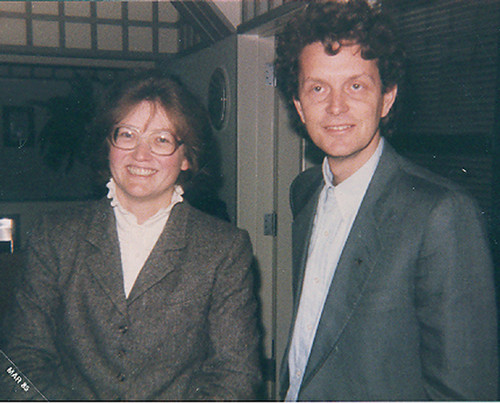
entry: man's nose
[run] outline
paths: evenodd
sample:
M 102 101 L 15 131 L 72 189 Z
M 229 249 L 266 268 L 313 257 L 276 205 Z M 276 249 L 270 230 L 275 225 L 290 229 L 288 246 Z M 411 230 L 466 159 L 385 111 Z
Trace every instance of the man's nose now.
M 330 114 L 337 115 L 347 112 L 349 108 L 347 100 L 347 95 L 342 91 L 332 91 L 327 101 L 327 110 Z

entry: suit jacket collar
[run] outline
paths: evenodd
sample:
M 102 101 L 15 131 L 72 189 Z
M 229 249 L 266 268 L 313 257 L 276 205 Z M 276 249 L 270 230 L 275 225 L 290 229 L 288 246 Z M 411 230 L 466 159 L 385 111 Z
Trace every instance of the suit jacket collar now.
M 93 204 L 90 210 L 88 224 L 88 231 L 85 235 L 87 242 L 91 244 L 92 248 L 83 257 L 88 268 L 93 274 L 104 291 L 124 316 L 127 310 L 124 290 L 123 285 L 123 278 L 121 266 L 121 258 L 114 214 L 108 199 L 104 198 Z
M 181 267 L 181 252 L 186 247 L 187 241 L 188 205 L 184 202 L 176 204 L 173 208 L 172 211 L 163 231 L 145 263 L 130 293 L 128 300 L 131 303 L 171 272 Z
M 93 251 L 86 256 L 86 263 L 106 293 L 120 311 L 125 315 L 127 311 L 127 304 L 131 303 L 174 269 L 179 267 L 180 259 L 180 252 L 186 245 L 187 220 L 189 207 L 186 203 L 178 203 L 173 209 L 164 229 L 140 273 L 127 300 L 125 297 L 121 261 L 121 257 L 114 213 L 107 199 L 101 199 L 91 209 L 89 224 L 89 229 L 86 235 L 86 239 L 93 247 Z
M 303 208 L 293 221 L 292 242 L 292 260 L 293 264 L 292 279 L 293 304 L 291 325 L 288 336 L 288 340 L 280 370 L 280 395 L 282 400 L 285 399 L 289 383 L 288 360 L 288 355 L 293 333 L 295 320 L 298 309 L 303 283 L 307 256 L 307 252 L 309 248 L 310 234 L 312 234 L 313 223 L 316 212 L 318 199 L 324 184 L 320 168 L 316 178 L 307 184 L 316 183 L 315 190 L 309 197 Z
M 398 207 L 387 202 L 387 196 L 390 190 L 390 183 L 398 169 L 398 156 L 391 146 L 386 142 L 379 163 L 365 195 L 341 255 L 325 304 L 305 373 L 302 386 L 306 385 L 332 352 L 334 352 L 337 341 L 353 313 L 367 283 L 383 244 L 382 228 L 385 228 L 393 216 L 394 209 Z M 297 233 L 294 248 L 298 248 L 299 253 L 294 258 L 294 263 L 297 273 L 297 291 L 294 308 L 294 318 L 297 312 L 300 289 L 304 274 L 307 250 L 318 197 L 321 192 L 317 191 L 297 218 L 293 228 Z

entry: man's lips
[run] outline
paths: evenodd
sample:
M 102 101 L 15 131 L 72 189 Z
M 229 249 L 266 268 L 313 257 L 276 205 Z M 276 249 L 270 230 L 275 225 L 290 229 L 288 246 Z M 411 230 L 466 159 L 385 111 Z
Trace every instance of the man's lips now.
M 127 170 L 133 175 L 140 176 L 150 176 L 156 173 L 157 171 L 158 170 L 148 168 L 144 168 L 135 166 L 127 166 Z
M 354 125 L 352 124 L 340 124 L 336 125 L 325 125 L 324 128 L 329 131 L 338 132 L 340 132 L 348 130 L 354 127 Z

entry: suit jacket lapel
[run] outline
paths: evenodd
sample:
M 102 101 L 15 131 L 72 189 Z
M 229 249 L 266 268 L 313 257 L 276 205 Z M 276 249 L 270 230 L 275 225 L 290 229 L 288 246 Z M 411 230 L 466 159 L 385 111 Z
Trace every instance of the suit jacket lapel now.
M 131 303 L 150 288 L 160 281 L 168 274 L 181 266 L 181 254 L 187 243 L 187 238 L 186 234 L 187 230 L 188 214 L 189 209 L 186 203 L 180 203 L 175 205 L 167 222 L 164 229 L 140 273 L 132 289 L 128 298 L 128 303 Z
M 395 206 L 390 206 L 385 203 L 385 197 L 388 193 L 391 179 L 396 172 L 396 154 L 386 141 L 379 164 L 368 188 L 343 250 L 325 303 L 304 377 L 303 386 L 307 384 L 331 353 L 335 351 L 335 345 L 353 313 L 369 279 L 383 245 L 379 231 L 381 221 L 387 223 L 394 215 L 390 213 Z
M 121 265 L 121 258 L 114 214 L 107 198 L 96 203 L 96 206 L 92 213 L 90 221 L 89 230 L 86 236 L 87 241 L 94 246 L 85 258 L 85 263 L 94 275 L 104 291 L 120 311 L 125 315 L 127 311 L 123 283 L 123 277 Z
M 280 392 L 283 398 L 285 397 L 288 381 L 288 353 L 293 333 L 293 330 L 302 288 L 308 249 L 318 201 L 323 185 L 321 170 L 319 170 L 317 176 L 314 181 L 316 184 L 314 192 L 309 197 L 309 199 L 301 211 L 296 217 L 293 222 L 292 240 L 293 268 L 292 277 L 293 297 L 292 324 L 289 330 L 289 335 L 280 372 L 280 383 L 283 388 Z
M 293 223 L 292 248 L 294 269 L 293 274 L 294 314 L 295 315 L 298 308 L 304 275 L 311 234 L 313 229 L 314 219 L 316 212 L 318 200 L 320 194 L 323 186 L 323 181 L 321 180 L 317 189 L 305 206 L 301 214 L 299 214 Z

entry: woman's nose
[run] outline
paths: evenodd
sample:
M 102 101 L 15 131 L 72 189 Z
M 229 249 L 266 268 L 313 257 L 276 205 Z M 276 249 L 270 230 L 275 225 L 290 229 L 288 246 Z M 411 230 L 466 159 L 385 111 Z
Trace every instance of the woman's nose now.
M 138 160 L 146 160 L 150 158 L 151 158 L 152 154 L 150 145 L 148 143 L 144 138 L 140 138 L 133 152 L 134 157 Z

